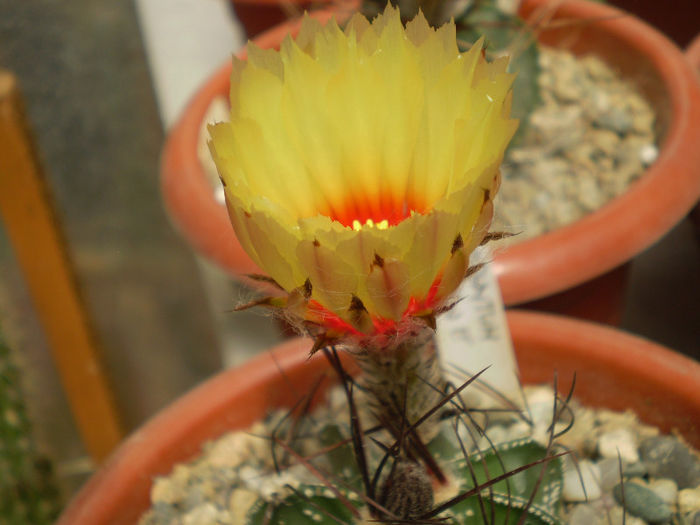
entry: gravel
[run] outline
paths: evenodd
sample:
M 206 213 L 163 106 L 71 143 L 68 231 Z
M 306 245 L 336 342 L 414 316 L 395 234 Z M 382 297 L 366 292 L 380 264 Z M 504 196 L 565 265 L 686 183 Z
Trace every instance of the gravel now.
M 697 453 L 675 436 L 661 435 L 657 429 L 641 423 L 632 413 L 588 408 L 573 401 L 574 425 L 557 442 L 573 452 L 563 460 L 562 521 L 572 525 L 639 525 L 663 523 L 695 523 L 700 512 L 700 485 L 678 490 L 678 472 L 658 469 L 650 458 L 667 458 L 669 450 L 677 450 L 691 471 L 700 459 Z M 155 480 L 151 490 L 152 508 L 141 518 L 140 525 L 243 525 L 246 514 L 260 498 L 269 501 L 278 501 L 289 495 L 289 488 L 313 482 L 314 478 L 304 466 L 298 464 L 276 475 L 270 453 L 269 437 L 285 414 L 276 413 L 245 431 L 231 432 L 204 446 L 202 455 L 189 463 L 177 465 L 171 474 Z M 548 424 L 553 391 L 548 387 L 527 387 L 525 393 L 532 424 L 526 425 L 511 416 L 496 416 L 486 432 L 494 443 L 510 442 L 527 436 L 538 437 L 539 427 Z M 335 392 L 329 403 L 313 415 L 314 425 L 324 425 L 328 418 L 347 418 L 343 394 Z M 599 451 L 609 445 L 613 435 L 621 450 L 635 451 L 624 457 L 604 457 Z M 319 443 L 313 439 L 308 445 L 309 451 L 319 449 Z

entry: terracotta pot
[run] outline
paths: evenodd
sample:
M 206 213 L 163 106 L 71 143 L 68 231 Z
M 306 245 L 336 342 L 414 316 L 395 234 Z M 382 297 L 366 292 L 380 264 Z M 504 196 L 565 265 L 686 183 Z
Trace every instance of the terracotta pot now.
M 700 73 L 700 34 L 697 34 L 693 40 L 691 41 L 686 50 L 686 55 L 694 68 Z
M 204 442 L 214 439 L 231 429 L 244 428 L 265 414 L 270 407 L 291 406 L 302 392 L 306 392 L 322 373 L 332 375 L 321 355 L 308 360 L 309 340 L 292 339 L 240 368 L 225 371 L 204 383 L 167 408 L 127 439 L 96 475 L 92 477 L 70 504 L 59 520 L 57 525 L 123 525 L 135 523 L 148 506 L 150 485 L 154 477 L 169 472 L 174 465 L 198 454 Z M 507 315 L 524 383 L 551 383 L 555 369 L 563 392 L 567 391 L 576 372 L 575 397 L 592 406 L 602 406 L 617 410 L 632 409 L 645 421 L 667 431 L 677 429 L 694 447 L 700 447 L 700 364 L 653 343 L 610 328 L 550 315 L 513 311 Z
M 698 79 L 700 82 L 700 34 L 697 34 L 693 40 L 690 43 L 686 49 L 686 56 L 698 75 Z M 696 240 L 700 243 L 700 203 L 697 203 L 690 213 L 689 217 L 694 227 Z
M 571 20 L 575 23 L 544 30 L 540 35 L 541 42 L 568 48 L 577 54 L 594 53 L 635 82 L 657 111 L 660 152 L 658 159 L 627 192 L 593 213 L 572 224 L 518 244 L 496 255 L 493 265 L 507 305 L 515 305 L 555 296 L 539 306 L 607 322 L 619 314 L 624 286 L 624 270 L 605 277 L 592 287 L 584 284 L 615 270 L 660 238 L 686 215 L 700 194 L 700 127 L 694 124 L 700 121 L 700 86 L 682 53 L 666 38 L 642 22 L 605 5 L 576 0 L 571 0 L 558 7 L 555 20 Z M 230 67 L 228 63 L 206 82 L 190 103 L 168 138 L 163 154 L 161 168 L 163 194 L 169 211 L 180 230 L 196 249 L 238 277 L 261 272 L 243 251 L 232 230 L 224 206 L 217 203 L 198 159 L 196 149 L 198 133 L 206 110 L 214 96 L 227 96 Z M 298 21 L 292 21 L 264 33 L 255 40 L 259 46 L 268 47 L 277 45 L 285 34 L 298 30 Z M 547 0 L 526 0 L 521 9 L 526 17 L 547 4 Z M 319 18 L 329 18 L 328 10 L 314 13 Z M 582 285 L 571 294 L 557 295 Z
M 698 5 L 696 0 L 676 0 L 666 8 L 660 5 L 658 0 L 608 0 L 608 3 L 635 15 L 644 20 L 674 40 L 679 47 L 683 47 L 687 45 L 698 30 L 698 20 L 697 15 L 693 16 L 692 13 L 697 12 Z
M 695 34 L 697 30 L 697 21 L 693 16 L 689 16 L 697 6 L 696 0 L 674 0 L 673 9 L 660 9 L 658 0 L 608 0 L 609 4 L 626 11 L 640 18 L 670 37 L 680 47 L 687 45 Z M 289 19 L 291 15 L 304 11 L 324 7 L 337 0 L 231 0 L 233 6 L 237 16 L 243 25 L 249 38 L 253 37 L 266 30 Z

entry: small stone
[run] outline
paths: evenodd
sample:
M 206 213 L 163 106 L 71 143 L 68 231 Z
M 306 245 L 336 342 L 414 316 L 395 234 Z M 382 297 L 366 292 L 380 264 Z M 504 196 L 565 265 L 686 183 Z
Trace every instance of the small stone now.
M 658 495 L 648 488 L 638 483 L 632 482 L 624 482 L 626 483 L 616 485 L 613 489 L 613 494 L 617 502 L 633 515 L 652 523 L 657 523 L 667 521 L 672 515 L 672 508 L 661 499 Z
M 595 118 L 595 122 L 601 127 L 615 132 L 619 134 L 625 134 L 631 129 L 633 122 L 632 116 L 626 111 L 617 106 L 611 106 L 607 111 L 603 111 L 598 113 Z
M 623 412 L 618 412 L 605 409 L 601 409 L 597 411 L 597 417 L 601 429 L 601 433 L 607 432 L 615 429 L 629 427 L 636 427 L 639 423 L 637 416 L 630 409 Z
M 151 507 L 148 513 L 144 516 L 140 522 L 140 525 L 158 524 L 167 523 L 177 523 L 181 514 L 181 510 L 178 506 L 160 502 L 154 502 Z
M 632 130 L 636 133 L 644 134 L 645 135 L 649 134 L 652 129 L 653 131 L 655 117 L 653 113 L 647 109 L 636 112 L 633 111 L 633 115 Z
M 565 447 L 577 453 L 582 454 L 586 451 L 595 449 L 595 422 L 596 418 L 595 411 L 591 409 L 582 407 L 578 410 L 574 419 L 574 424 L 572 428 L 559 438 L 559 442 Z
M 620 483 L 623 475 L 620 471 L 620 465 L 618 460 L 614 458 L 605 458 L 595 464 L 598 466 L 600 474 L 600 486 L 603 491 L 611 491 L 613 487 Z
M 590 101 L 586 104 L 585 108 L 587 116 L 594 122 L 599 115 L 609 112 L 611 106 L 611 98 L 608 92 L 604 90 L 594 90 L 591 95 Z
M 637 451 L 637 444 L 633 434 L 628 428 L 620 428 L 605 433 L 600 436 L 598 440 L 598 450 L 600 455 L 605 458 L 618 458 L 618 454 L 624 463 L 634 463 L 639 461 L 639 455 Z
M 541 147 L 533 146 L 529 147 L 515 148 L 509 153 L 509 161 L 520 164 L 533 164 L 543 157 L 544 153 Z M 502 187 L 500 191 L 504 191 Z M 510 172 L 506 171 L 507 175 Z M 519 179 L 513 179 L 514 181 Z
M 689 525 L 700 525 L 700 511 L 696 511 L 690 515 L 685 518 L 685 522 Z
M 561 199 L 557 199 L 552 202 L 550 207 L 547 211 L 547 215 L 554 224 L 563 225 L 569 224 L 577 220 L 581 215 L 579 206 L 574 202 Z
M 578 190 L 578 198 L 582 206 L 589 211 L 593 211 L 600 207 L 606 200 L 606 195 L 602 192 L 597 179 L 591 175 L 582 173 L 577 180 Z
M 549 425 L 552 419 L 554 407 L 554 392 L 547 386 L 528 388 L 527 395 L 527 402 L 528 414 L 534 426 L 541 425 Z
M 597 525 L 646 525 L 645 521 L 632 515 L 621 507 L 615 506 L 607 511 L 604 517 L 600 518 L 596 524 Z
M 581 98 L 583 93 L 581 83 L 571 69 L 563 69 L 555 78 L 552 88 L 554 95 L 560 100 L 564 102 L 576 102 Z
M 565 462 L 563 478 L 563 498 L 567 501 L 580 501 L 595 500 L 601 496 L 600 483 L 600 473 L 598 467 L 589 460 L 580 460 L 577 465 L 572 461 Z
M 680 514 L 685 514 L 700 511 L 700 485 L 699 487 L 684 489 L 679 491 L 678 496 L 678 503 Z
M 579 144 L 584 136 L 586 126 L 582 116 L 582 109 L 576 105 L 562 108 L 544 108 L 531 114 L 529 122 L 537 139 L 537 143 L 547 147 L 549 152 L 561 151 Z
M 516 15 L 518 11 L 520 4 L 519 0 L 496 0 L 496 5 L 499 10 L 504 13 L 512 15 Z
M 209 501 L 209 499 L 214 493 L 211 486 L 211 480 L 204 477 L 197 479 L 195 484 L 188 488 L 185 497 L 181 503 L 182 503 L 185 509 L 195 509 Z
M 225 191 L 223 186 L 219 186 L 214 189 L 214 197 L 216 202 L 222 205 L 224 205 L 226 201 L 225 198 Z
M 618 134 L 610 130 L 602 129 L 597 130 L 593 130 L 590 134 L 586 135 L 594 146 L 605 154 L 611 156 L 613 156 L 620 142 L 620 138 Z
M 157 477 L 154 482 L 151 489 L 151 498 L 153 502 L 158 502 L 170 504 L 175 503 L 183 498 L 185 492 L 182 486 L 174 482 L 169 477 Z
M 678 494 L 678 488 L 676 482 L 670 479 L 656 479 L 649 482 L 648 487 L 666 503 L 671 506 L 675 505 Z
M 219 509 L 211 503 L 206 503 L 197 507 L 185 514 L 182 520 L 183 525 L 214 525 L 222 523 L 231 523 L 227 511 Z
M 648 474 L 648 470 L 645 464 L 640 461 L 640 462 L 633 463 L 628 465 L 625 465 L 623 469 L 624 475 L 627 478 L 640 477 L 640 478 L 645 476 Z
M 642 162 L 645 166 L 649 166 L 657 159 L 658 155 L 658 148 L 653 144 L 648 144 L 641 147 L 639 151 L 639 157 Z
M 630 184 L 634 179 L 634 177 L 640 173 L 635 167 L 636 166 L 630 164 L 618 167 L 616 170 L 602 174 L 603 176 L 602 182 L 603 191 L 608 194 L 608 198 L 612 198 L 622 194 L 628 189 Z
M 601 60 L 597 56 L 591 56 L 582 57 L 581 61 L 589 76 L 595 79 L 602 80 L 610 80 L 614 78 L 614 75 L 611 69 Z
M 630 135 L 621 140 L 619 146 L 616 150 L 614 157 L 618 165 L 631 164 L 635 164 L 637 167 L 637 171 L 643 169 L 642 156 L 641 151 L 650 145 L 649 141 L 633 135 Z
M 595 168 L 595 154 L 596 148 L 590 141 L 581 141 L 580 143 L 568 150 L 565 154 L 566 156 L 571 162 L 590 169 Z
M 673 479 L 681 489 L 700 486 L 700 460 L 689 450 L 687 446 L 674 437 L 666 435 L 653 437 L 644 440 L 640 446 L 640 454 L 652 477 Z
M 599 514 L 593 506 L 586 504 L 580 504 L 575 506 L 568 518 L 568 525 L 590 525 L 596 522 L 599 517 Z
M 242 488 L 238 488 L 232 491 L 229 500 L 229 511 L 231 514 L 233 519 L 233 523 L 244 523 L 248 511 L 258 500 L 259 496 L 254 492 Z
M 231 432 L 225 435 L 214 442 L 207 445 L 207 455 L 208 461 L 212 466 L 231 469 L 240 466 L 248 457 L 263 457 L 267 455 L 267 451 L 268 443 L 256 433 L 259 427 L 253 427 L 250 433 Z

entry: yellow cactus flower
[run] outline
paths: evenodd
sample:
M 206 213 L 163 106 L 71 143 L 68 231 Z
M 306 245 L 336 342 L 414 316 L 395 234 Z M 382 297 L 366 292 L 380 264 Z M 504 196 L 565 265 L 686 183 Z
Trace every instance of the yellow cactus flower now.
M 404 28 L 397 9 L 389 7 L 371 23 L 358 13 L 342 31 L 333 20 L 325 26 L 307 17 L 296 40 L 287 37 L 278 51 L 260 49 L 249 43 L 247 62 L 235 60 L 231 81 L 231 121 L 212 126 L 210 148 L 224 186 L 230 218 L 241 244 L 254 261 L 289 295 L 265 303 L 286 308 L 290 316 L 302 321 L 316 335 L 330 339 L 394 334 L 421 319 L 430 321 L 466 275 L 471 251 L 481 242 L 489 226 L 501 159 L 518 123 L 509 118 L 512 76 L 506 72 L 507 58 L 486 63 L 479 42 L 463 55 L 458 52 L 454 23 L 432 30 L 421 13 Z

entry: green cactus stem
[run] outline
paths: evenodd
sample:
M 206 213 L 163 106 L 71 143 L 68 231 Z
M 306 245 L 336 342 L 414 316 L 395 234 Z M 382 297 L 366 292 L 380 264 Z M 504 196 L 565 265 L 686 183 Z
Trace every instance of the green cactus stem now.
M 31 428 L 21 389 L 21 376 L 9 347 L 0 332 L 0 523 L 8 525 L 40 525 L 53 523 L 59 512 L 59 495 L 53 481 L 51 464 L 37 454 L 32 441 Z
M 309 524 L 361 524 L 377 518 L 360 487 L 360 476 L 348 445 L 344 444 L 323 458 L 322 462 L 334 484 L 350 507 L 342 503 L 324 483 L 306 483 L 294 488 L 286 497 L 274 502 L 261 499 L 251 507 L 246 519 L 246 525 L 262 525 L 266 523 Z M 555 516 L 559 509 L 562 484 L 561 462 L 555 458 L 547 462 L 536 465 L 501 480 L 444 510 L 436 518 L 451 517 L 454 523 L 465 525 L 480 525 L 484 523 L 484 515 L 496 518 L 495 523 L 537 525 L 555 525 L 560 523 Z M 528 438 L 501 444 L 487 450 L 464 456 L 460 447 L 456 446 L 451 423 L 443 422 L 439 433 L 429 446 L 433 454 L 440 459 L 451 480 L 450 489 L 454 495 L 466 492 L 519 468 L 540 461 L 548 455 L 547 449 Z M 343 443 L 349 432 L 345 426 L 328 423 L 323 431 L 323 442 Z M 370 462 L 375 468 L 381 457 L 375 448 Z M 420 516 L 413 516 L 402 522 L 421 521 Z

